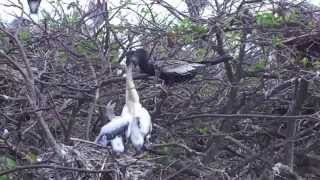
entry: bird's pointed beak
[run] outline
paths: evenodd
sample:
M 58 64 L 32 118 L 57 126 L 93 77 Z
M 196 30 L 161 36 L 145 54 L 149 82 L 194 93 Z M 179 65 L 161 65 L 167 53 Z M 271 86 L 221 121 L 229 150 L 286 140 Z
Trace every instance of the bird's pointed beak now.
M 131 63 L 135 69 L 138 65 L 138 58 L 137 57 L 133 55 L 134 56 L 130 57 L 129 62 L 126 64 L 129 65 Z
M 39 12 L 38 11 L 40 4 L 41 0 L 36 1 L 32 0 L 34 1 L 28 1 L 31 14 L 35 14 Z
M 135 68 L 138 64 L 139 62 L 139 60 L 137 56 L 134 51 L 130 51 L 126 53 L 126 64 L 127 66 L 132 65 L 134 65 Z

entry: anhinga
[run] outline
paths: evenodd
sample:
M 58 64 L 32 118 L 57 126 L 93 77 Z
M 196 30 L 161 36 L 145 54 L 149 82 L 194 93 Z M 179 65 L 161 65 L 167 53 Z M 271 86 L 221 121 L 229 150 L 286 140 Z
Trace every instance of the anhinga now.
M 133 63 L 136 62 L 135 57 L 136 56 L 132 56 L 131 52 L 126 53 L 126 65 L 127 63 L 126 70 L 126 103 L 123 108 L 121 115 L 125 117 L 129 117 L 130 121 L 127 133 L 127 137 L 129 137 L 133 145 L 138 151 L 142 150 L 144 143 L 145 137 L 148 142 L 149 140 L 152 129 L 151 117 L 148 111 L 141 105 L 139 96 L 134 83 L 132 76 Z
M 126 100 L 120 116 L 116 116 L 113 110 L 114 105 L 108 102 L 107 109 L 107 116 L 111 121 L 102 127 L 100 132 L 95 142 L 99 144 L 106 145 L 111 144 L 114 151 L 119 152 L 124 152 L 123 138 L 128 139 L 130 138 L 130 140 L 137 151 L 141 151 L 144 146 L 144 142 L 149 140 L 152 129 L 151 117 L 148 111 L 141 105 L 139 96 L 134 83 L 132 76 L 132 71 L 134 59 L 135 57 L 130 54 L 127 54 L 126 79 Z
M 131 57 L 133 63 L 139 66 L 141 72 L 149 75 L 158 77 L 163 80 L 164 80 L 165 84 L 169 84 L 177 82 L 180 82 L 194 78 L 197 73 L 207 65 L 215 65 L 232 59 L 232 57 L 228 55 L 222 56 L 217 58 L 213 61 L 205 61 L 197 63 L 192 63 L 184 61 L 178 60 L 159 60 L 153 62 L 149 61 L 149 57 L 147 51 L 144 49 L 140 48 L 133 51 L 129 51 L 128 53 Z
M 28 3 L 31 15 L 32 14 L 37 14 L 38 12 L 39 7 L 41 2 L 41 0 L 28 0 Z

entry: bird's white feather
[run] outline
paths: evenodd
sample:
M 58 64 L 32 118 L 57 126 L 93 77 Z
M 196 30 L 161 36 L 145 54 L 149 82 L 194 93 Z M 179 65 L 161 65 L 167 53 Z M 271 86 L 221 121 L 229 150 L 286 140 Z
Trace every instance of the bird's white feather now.
M 132 118 L 132 114 L 130 113 L 127 105 L 124 105 L 124 106 L 121 113 L 121 117 L 127 119 L 128 119 L 129 123 L 127 129 L 125 133 L 126 138 L 129 138 L 131 133 L 131 128 L 132 130 L 131 126 Z
M 134 147 L 140 151 L 144 144 L 144 139 L 147 135 L 151 133 L 152 126 L 151 119 L 150 115 L 146 109 L 141 105 L 139 96 L 137 90 L 135 89 L 135 85 L 132 76 L 132 64 L 129 64 L 127 68 L 126 91 L 126 103 L 122 111 L 121 116 L 124 116 L 130 118 L 129 122 L 128 129 L 125 136 L 129 137 Z M 132 57 L 135 58 L 137 57 Z
M 100 132 L 95 141 L 97 143 L 105 146 L 111 143 L 112 149 L 116 152 L 122 152 L 124 151 L 124 147 L 122 135 L 128 128 L 129 123 L 129 119 L 123 118 L 120 116 L 115 116 L 113 119 L 101 128 Z M 113 138 L 111 139 L 107 139 L 111 137 Z
M 124 145 L 122 136 L 116 136 L 115 138 L 111 140 L 111 144 L 113 151 L 120 153 L 124 152 Z
M 130 139 L 133 145 L 136 149 L 140 151 L 142 148 L 144 144 L 144 136 L 140 130 L 138 123 L 139 119 L 137 118 L 135 118 L 131 123 L 131 128 L 132 130 L 130 135 Z
M 162 71 L 162 72 L 171 74 L 172 73 L 179 74 L 183 75 L 188 74 L 198 69 L 198 68 L 205 67 L 205 65 L 196 63 L 190 63 L 182 61 L 173 61 L 173 60 L 171 61 L 159 62 L 154 65 Z
M 146 109 L 141 106 L 137 111 L 136 117 L 138 117 L 140 121 L 140 127 L 139 127 L 142 134 L 145 136 L 151 133 L 152 129 L 152 126 L 151 117 L 149 113 Z
M 121 116 L 116 116 L 113 120 L 109 122 L 101 128 L 100 135 L 101 133 L 104 134 L 113 134 L 125 129 L 128 124 L 129 124 L 129 120 L 125 118 L 119 117 Z
M 195 70 L 196 69 L 192 66 L 185 64 L 184 65 L 180 65 L 176 67 L 171 67 L 166 69 L 165 71 L 168 73 L 174 73 L 181 74 L 185 74 L 191 71 Z

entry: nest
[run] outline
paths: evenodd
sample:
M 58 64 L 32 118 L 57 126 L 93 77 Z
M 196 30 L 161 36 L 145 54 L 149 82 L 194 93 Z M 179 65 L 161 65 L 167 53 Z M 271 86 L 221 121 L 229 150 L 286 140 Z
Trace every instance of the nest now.
M 143 159 L 143 156 L 136 156 L 131 152 L 119 155 L 113 154 L 110 149 L 104 147 L 100 147 L 96 145 L 85 143 L 80 142 L 72 146 L 61 145 L 63 154 L 64 154 L 63 160 L 61 160 L 61 157 L 57 156 L 52 152 L 42 154 L 38 156 L 38 161 L 45 161 L 49 164 L 53 166 L 62 167 L 68 167 L 70 171 L 56 171 L 60 168 L 54 169 L 41 169 L 37 173 L 46 179 L 57 179 L 57 173 L 60 179 L 95 179 L 93 180 L 102 179 L 125 179 L 136 180 L 151 179 L 147 177 L 154 171 L 155 164 L 147 160 Z

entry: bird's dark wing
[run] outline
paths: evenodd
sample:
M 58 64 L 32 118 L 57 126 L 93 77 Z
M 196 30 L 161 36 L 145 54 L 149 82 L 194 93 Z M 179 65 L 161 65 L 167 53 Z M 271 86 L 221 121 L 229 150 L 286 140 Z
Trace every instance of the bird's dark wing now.
M 164 61 L 157 61 L 155 62 L 155 66 L 158 70 L 159 68 L 161 72 L 167 74 L 175 74 L 183 76 L 186 75 L 192 74 L 200 68 L 206 67 L 204 66 L 206 65 L 195 63 L 190 63 L 182 61 L 176 60 L 170 60 Z

